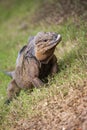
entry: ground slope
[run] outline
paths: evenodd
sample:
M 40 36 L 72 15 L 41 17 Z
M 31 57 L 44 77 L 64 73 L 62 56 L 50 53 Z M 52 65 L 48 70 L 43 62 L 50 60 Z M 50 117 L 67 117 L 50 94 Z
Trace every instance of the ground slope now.
M 7 85 L 11 79 L 0 72 L 0 130 L 59 130 L 87 130 L 87 71 L 87 33 L 86 26 L 87 28 L 86 18 L 87 14 L 86 10 L 87 0 L 80 1 L 80 0 L 75 1 L 67 0 L 67 4 L 65 0 L 57 2 L 57 0 L 51 0 L 45 1 L 37 0 L 37 5 L 34 0 L 29 0 L 27 1 L 23 0 L 19 1 L 15 0 L 9 0 L 5 1 L 1 0 L 0 3 L 0 62 L 0 69 L 7 70 L 13 70 L 15 67 L 15 63 L 18 52 L 23 45 L 27 44 L 28 38 L 31 35 L 36 35 L 37 32 L 42 31 L 50 31 L 60 33 L 62 36 L 62 42 L 58 46 L 55 52 L 58 59 L 59 68 L 59 72 L 53 77 L 49 79 L 49 83 L 45 88 L 39 89 L 34 89 L 32 93 L 22 91 L 19 96 L 16 100 L 14 99 L 12 103 L 8 106 L 5 105 L 4 102 L 6 99 L 6 93 Z
M 69 89 L 67 96 L 64 96 L 61 94 L 62 92 L 49 98 L 45 99 L 37 104 L 33 109 L 34 111 L 38 111 L 36 115 L 34 115 L 31 119 L 30 117 L 21 119 L 16 122 L 13 128 L 12 126 L 10 130 L 87 130 L 87 80 L 83 80 L 83 81 L 80 80 L 77 84 L 73 86 L 72 84 L 66 86 L 70 88 Z M 14 117 L 13 117 L 14 119 L 16 118 Z M 73 88 L 74 87 L 76 88 Z

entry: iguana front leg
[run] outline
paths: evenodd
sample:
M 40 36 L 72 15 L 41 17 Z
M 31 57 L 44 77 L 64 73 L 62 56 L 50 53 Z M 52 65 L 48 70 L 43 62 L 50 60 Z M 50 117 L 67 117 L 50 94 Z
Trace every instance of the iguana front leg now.
M 40 88 L 40 87 L 44 86 L 44 83 L 37 77 L 36 77 L 32 79 L 32 83 L 34 87 Z
M 53 75 L 58 72 L 58 65 L 56 56 L 54 55 L 52 59 L 52 65 L 50 73 L 51 74 Z

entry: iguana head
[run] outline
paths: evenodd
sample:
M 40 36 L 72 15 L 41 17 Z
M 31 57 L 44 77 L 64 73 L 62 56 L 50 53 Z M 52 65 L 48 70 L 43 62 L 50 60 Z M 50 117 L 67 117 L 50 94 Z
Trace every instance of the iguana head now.
M 55 48 L 61 40 L 61 35 L 56 33 L 50 32 L 39 32 L 34 38 L 35 47 L 34 50 L 34 54 L 36 58 L 40 61 L 44 61 L 49 59 L 51 56 L 52 58 Z

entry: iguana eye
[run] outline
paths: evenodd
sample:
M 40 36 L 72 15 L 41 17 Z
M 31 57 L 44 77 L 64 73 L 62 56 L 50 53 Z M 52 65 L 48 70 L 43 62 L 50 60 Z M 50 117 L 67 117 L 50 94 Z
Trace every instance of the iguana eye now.
M 47 42 L 47 39 L 44 39 L 46 40 L 42 40 L 45 42 Z

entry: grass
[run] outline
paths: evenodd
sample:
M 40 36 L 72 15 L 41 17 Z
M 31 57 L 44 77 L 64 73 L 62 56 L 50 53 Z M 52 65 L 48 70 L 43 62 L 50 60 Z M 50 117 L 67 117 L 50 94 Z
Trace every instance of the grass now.
M 79 18 L 78 19 L 78 23 L 74 22 L 74 18 L 68 18 L 68 20 L 59 25 L 53 25 L 55 24 L 48 25 L 44 23 L 46 22 L 42 22 L 38 25 L 34 25 L 33 27 L 32 23 L 29 23 L 29 29 L 25 30 L 20 30 L 19 28 L 20 24 L 23 20 L 24 16 L 27 19 L 23 21 L 29 22 L 27 17 L 28 16 L 32 17 L 31 16 L 34 12 L 36 8 L 36 6 L 33 1 L 29 3 L 29 1 L 24 2 L 23 0 L 21 1 L 12 0 L 12 4 L 13 6 L 6 11 L 6 10 L 10 5 L 7 4 L 5 7 L 3 1 L 0 6 L 0 17 L 0 26 L 0 69 L 7 70 L 11 70 L 15 68 L 15 63 L 18 51 L 19 51 L 22 46 L 26 44 L 28 39 L 29 35 L 34 35 L 39 31 L 51 31 L 59 33 L 62 35 L 62 42 L 58 46 L 55 52 L 56 56 L 57 55 L 60 72 L 57 74 L 51 79 L 49 77 L 49 85 L 44 88 L 40 89 L 34 89 L 32 93 L 21 91 L 20 95 L 16 100 L 14 99 L 12 103 L 8 106 L 5 105 L 4 102 L 6 99 L 6 92 L 7 86 L 10 81 L 10 78 L 1 73 L 0 74 L 0 130 L 10 130 L 11 126 L 16 124 L 16 123 L 19 119 L 35 115 L 38 113 L 34 108 L 40 101 L 58 94 L 58 93 L 62 93 L 62 97 L 63 96 L 67 95 L 69 89 L 68 84 L 72 84 L 74 88 L 78 80 L 83 80 L 87 75 L 86 71 L 87 67 L 87 53 L 86 32 L 86 23 Z M 33 9 L 31 8 L 33 5 Z M 2 13 L 3 10 L 3 15 Z

